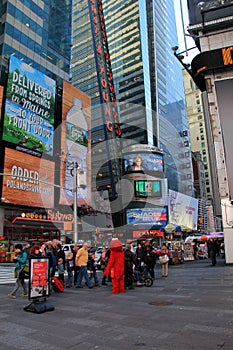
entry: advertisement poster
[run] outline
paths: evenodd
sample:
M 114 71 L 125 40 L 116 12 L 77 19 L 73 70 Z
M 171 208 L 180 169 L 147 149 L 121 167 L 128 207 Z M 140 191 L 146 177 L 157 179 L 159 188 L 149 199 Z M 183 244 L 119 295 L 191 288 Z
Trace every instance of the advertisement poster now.
M 25 153 L 7 148 L 5 148 L 5 153 L 4 172 L 2 190 L 2 197 L 4 197 L 6 203 L 24 205 L 33 207 L 54 208 L 54 163 L 45 159 L 34 157 Z
M 60 194 L 60 204 L 67 205 L 71 205 L 73 202 L 73 194 L 72 190 L 74 185 L 73 173 L 74 163 L 78 163 L 78 171 L 83 170 L 85 174 L 87 187 L 78 187 L 77 194 L 78 205 L 87 204 L 90 200 L 90 193 L 88 193 L 88 188 L 91 189 L 91 166 L 90 151 L 91 147 L 90 130 L 91 129 L 90 122 L 90 112 L 91 102 L 90 97 L 68 83 L 64 81 L 63 86 L 62 114 L 61 137 L 61 163 L 60 182 L 62 187 Z M 79 180 L 82 179 L 80 175 Z
M 135 225 L 139 225 L 144 224 L 152 226 L 157 225 L 162 227 L 166 225 L 167 221 L 167 211 L 166 207 L 161 208 L 157 207 L 158 208 L 144 208 L 126 209 L 127 224 Z
M 29 299 L 39 298 L 42 297 L 46 297 L 50 295 L 49 269 L 49 258 L 45 257 L 39 257 L 37 258 L 33 258 L 29 259 L 30 264 L 29 267 L 30 271 L 29 282 Z
M 169 223 L 179 226 L 184 226 L 190 229 L 195 230 L 197 229 L 198 209 L 198 199 L 194 198 L 172 190 L 169 190 Z
M 56 85 L 55 81 L 13 56 L 10 59 L 9 73 L 7 87 L 3 135 L 3 140 L 10 142 L 14 144 L 23 146 L 29 149 L 47 153 L 52 156 L 53 152 L 54 120 L 55 95 L 56 89 Z

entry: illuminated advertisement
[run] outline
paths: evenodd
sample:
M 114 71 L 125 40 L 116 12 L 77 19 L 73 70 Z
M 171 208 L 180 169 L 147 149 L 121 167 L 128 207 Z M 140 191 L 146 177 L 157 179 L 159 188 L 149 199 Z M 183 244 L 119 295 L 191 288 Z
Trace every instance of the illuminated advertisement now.
M 166 225 L 167 221 L 167 211 L 166 207 L 158 207 L 154 208 L 140 208 L 126 209 L 126 216 L 127 224 L 136 225 L 142 225 L 140 224 L 146 225 L 153 226 L 157 225 L 162 227 Z
M 145 153 L 141 153 L 124 155 L 123 165 L 123 169 L 125 173 L 138 171 L 139 172 L 160 172 L 162 173 L 164 169 L 163 156 L 162 154 L 149 153 Z
M 34 157 L 25 153 L 6 148 L 5 153 L 4 172 L 3 181 L 2 196 L 5 202 L 6 203 L 16 204 L 37 207 L 54 208 L 54 163 L 45 159 Z
M 61 135 L 61 163 L 60 182 L 62 187 L 60 194 L 60 204 L 67 205 L 71 205 L 73 202 L 73 194 L 72 190 L 74 186 L 73 170 L 75 162 L 78 165 L 77 194 L 78 205 L 86 204 L 90 195 L 88 191 L 91 187 L 91 168 L 90 149 L 91 145 L 90 140 L 90 110 L 91 102 L 90 97 L 68 83 L 64 81 L 63 86 L 62 114 Z M 82 169 L 85 178 L 84 180 L 80 173 Z M 86 186 L 82 186 L 81 181 L 86 181 Z
M 161 188 L 161 181 L 159 180 L 137 180 L 134 182 L 135 196 L 136 197 L 161 197 L 162 193 Z
M 3 139 L 14 144 L 23 146 L 29 149 L 48 153 L 46 154 L 53 155 L 54 118 L 55 97 L 56 85 L 55 81 L 13 56 L 11 56 L 10 60 L 8 81 L 7 86 L 6 100 L 4 120 Z
M 169 222 L 172 224 L 179 226 L 184 226 L 190 229 L 196 230 L 197 228 L 198 210 L 198 199 L 191 197 L 175 191 L 171 190 L 169 190 Z

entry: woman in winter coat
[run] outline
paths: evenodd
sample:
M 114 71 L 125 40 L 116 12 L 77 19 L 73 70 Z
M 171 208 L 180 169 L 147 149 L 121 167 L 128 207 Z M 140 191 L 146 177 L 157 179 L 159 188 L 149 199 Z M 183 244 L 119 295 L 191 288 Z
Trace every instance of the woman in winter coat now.
M 131 250 L 131 245 L 127 243 L 126 248 L 124 253 L 125 261 L 124 265 L 125 281 L 124 279 L 125 288 L 131 289 L 135 289 L 133 287 L 133 265 L 137 264 L 136 263 L 135 255 Z

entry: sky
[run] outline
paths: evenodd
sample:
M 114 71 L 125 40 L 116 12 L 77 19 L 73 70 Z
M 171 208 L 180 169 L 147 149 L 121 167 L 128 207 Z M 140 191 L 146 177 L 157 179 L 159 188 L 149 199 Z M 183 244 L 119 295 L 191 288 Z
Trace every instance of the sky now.
M 188 23 L 189 25 L 188 13 L 187 4 L 187 0 L 174 0 L 175 11 L 176 15 L 177 26 L 178 38 L 179 42 L 178 44 L 179 48 L 179 52 L 182 52 L 186 50 L 187 45 L 187 49 L 191 48 L 195 46 L 194 40 L 190 37 L 189 36 L 185 36 L 186 40 L 186 47 L 185 45 L 181 15 L 181 10 L 180 5 L 182 5 L 183 17 L 185 33 L 188 34 L 187 29 Z M 193 57 L 197 55 L 200 51 L 198 49 L 188 50 L 187 54 L 187 56 L 185 52 L 184 55 L 185 57 L 184 62 L 189 63 L 192 61 Z

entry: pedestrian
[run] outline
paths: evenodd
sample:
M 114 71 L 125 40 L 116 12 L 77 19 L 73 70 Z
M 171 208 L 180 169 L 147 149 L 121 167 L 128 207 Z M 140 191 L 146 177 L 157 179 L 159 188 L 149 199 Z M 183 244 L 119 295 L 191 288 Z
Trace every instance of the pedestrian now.
M 102 252 L 98 262 L 100 262 L 100 266 L 102 271 L 104 272 L 105 269 L 107 265 L 108 260 L 107 251 L 108 250 L 107 247 L 103 247 L 102 250 Z M 103 285 L 107 285 L 106 280 L 106 275 L 105 277 L 103 273 L 103 276 L 101 284 Z
M 167 247 L 166 248 L 166 244 L 163 244 L 161 250 L 160 256 L 165 256 L 165 254 L 168 258 L 168 261 L 164 263 L 161 263 L 162 269 L 161 267 L 162 273 L 162 277 L 168 277 L 168 269 L 169 261 L 170 253 Z
M 57 253 L 57 260 L 60 258 L 62 258 L 63 262 L 63 266 L 65 270 L 65 264 L 66 258 L 64 250 L 62 250 L 62 247 L 60 243 L 58 243 L 56 247 Z
M 125 278 L 124 281 L 125 288 L 132 289 L 134 289 L 133 284 L 133 264 L 134 266 L 136 262 L 135 255 L 131 250 L 131 246 L 130 244 L 126 244 L 126 247 L 124 253 L 124 274 Z
M 33 245 L 30 250 L 29 252 L 29 256 L 27 257 L 31 258 L 35 258 L 40 257 L 42 256 L 42 252 L 40 250 L 40 246 L 38 245 Z
M 213 238 L 209 238 L 211 239 L 207 242 L 208 252 L 209 258 L 211 259 L 212 265 L 213 266 L 217 265 L 216 264 L 216 244 Z
M 14 261 L 15 265 L 15 275 L 16 281 L 15 286 L 10 294 L 8 294 L 8 297 L 12 299 L 14 299 L 16 298 L 16 294 L 19 288 L 22 287 L 23 291 L 23 295 L 22 293 L 21 296 L 26 297 L 28 296 L 26 284 L 24 280 L 20 275 L 20 273 L 23 267 L 26 266 L 27 260 L 28 259 L 27 252 L 25 251 L 23 251 L 23 245 L 21 244 L 16 244 L 14 250 L 16 255 L 13 261 Z
M 88 262 L 88 266 L 90 273 L 90 280 L 94 279 L 95 287 L 98 287 L 99 286 L 99 282 L 98 280 L 96 264 L 95 258 L 95 254 L 93 251 L 89 256 Z
M 77 288 L 83 288 L 83 286 L 81 285 L 83 277 L 84 277 L 89 288 L 93 288 L 93 285 L 88 275 L 87 269 L 88 257 L 88 245 L 85 241 L 83 245 L 77 252 L 75 262 L 76 266 L 79 266 L 80 270 L 78 275 L 77 282 L 75 286 Z
M 73 252 L 74 268 L 74 287 L 77 283 L 78 276 L 80 269 L 80 267 L 76 265 L 76 256 L 79 249 L 80 248 L 78 244 L 75 244 L 74 249 L 73 247 Z
M 64 274 L 65 272 L 63 260 L 64 259 L 60 258 L 58 260 L 57 268 L 59 279 L 62 280 L 63 284 L 65 282 L 64 279 Z
M 68 276 L 66 282 L 66 288 L 70 288 L 72 287 L 73 279 L 74 263 L 73 254 L 74 253 L 70 252 L 67 257 L 66 263 L 66 267 Z
M 124 281 L 124 253 L 122 247 L 122 243 L 120 240 L 116 239 L 110 242 L 110 249 L 111 251 L 109 260 L 107 266 L 104 271 L 104 275 L 107 276 L 110 274 L 112 282 L 112 293 L 115 294 L 125 292 Z
M 147 245 L 146 248 L 145 265 L 145 275 L 148 275 L 148 272 L 153 280 L 155 279 L 155 274 L 154 270 L 156 262 L 156 256 L 153 250 L 151 245 Z

